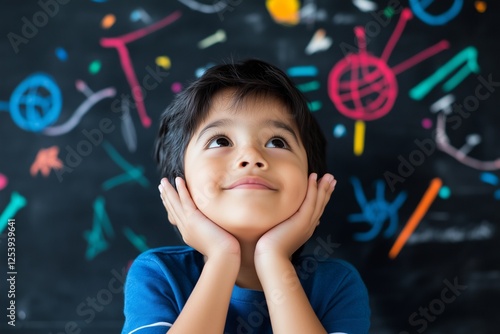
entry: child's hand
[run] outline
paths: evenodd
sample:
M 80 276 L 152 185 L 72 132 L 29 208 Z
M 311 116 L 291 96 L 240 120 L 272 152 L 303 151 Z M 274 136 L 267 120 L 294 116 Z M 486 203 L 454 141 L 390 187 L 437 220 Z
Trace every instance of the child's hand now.
M 230 234 L 210 220 L 197 208 L 190 195 L 185 182 L 182 178 L 178 177 L 175 179 L 178 192 L 174 189 L 167 179 L 162 179 L 159 188 L 163 203 L 168 213 L 168 217 L 171 224 L 177 226 L 185 243 L 209 258 L 213 256 L 220 256 L 235 255 L 240 256 L 240 246 L 238 241 Z
M 274 227 L 264 234 L 257 243 L 255 253 L 255 257 L 271 255 L 276 255 L 283 258 L 289 259 L 295 251 L 311 237 L 327 204 L 334 189 L 336 182 L 332 174 L 326 174 L 317 182 L 317 174 L 313 173 L 309 177 L 309 182 L 306 196 L 300 208 L 293 216 Z

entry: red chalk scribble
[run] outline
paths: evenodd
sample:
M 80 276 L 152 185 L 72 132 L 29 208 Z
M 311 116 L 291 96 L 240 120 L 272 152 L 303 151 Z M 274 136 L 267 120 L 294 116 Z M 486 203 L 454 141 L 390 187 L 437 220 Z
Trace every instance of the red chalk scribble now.
M 147 114 L 145 106 L 143 101 L 144 97 L 135 72 L 133 66 L 127 46 L 128 43 L 135 41 L 169 25 L 181 17 L 181 11 L 176 11 L 163 19 L 156 23 L 121 36 L 109 38 L 102 38 L 100 41 L 101 46 L 107 48 L 116 48 L 118 53 L 121 65 L 133 94 L 132 95 L 135 102 L 140 119 L 144 127 L 148 128 L 152 123 L 151 119 Z

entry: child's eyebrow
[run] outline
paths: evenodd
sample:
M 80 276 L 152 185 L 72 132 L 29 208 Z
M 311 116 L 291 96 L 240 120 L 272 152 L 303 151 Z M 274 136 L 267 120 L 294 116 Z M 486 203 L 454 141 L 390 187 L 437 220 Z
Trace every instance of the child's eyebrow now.
M 264 125 L 269 127 L 273 127 L 282 129 L 290 133 L 298 145 L 300 146 L 300 144 L 296 134 L 292 127 L 286 123 L 278 120 L 269 119 L 264 122 Z
M 197 138 L 196 142 L 198 142 L 205 132 L 212 128 L 214 128 L 228 126 L 232 125 L 234 123 L 233 120 L 229 119 L 225 118 L 227 119 L 220 119 L 212 122 L 206 125 L 200 132 Z

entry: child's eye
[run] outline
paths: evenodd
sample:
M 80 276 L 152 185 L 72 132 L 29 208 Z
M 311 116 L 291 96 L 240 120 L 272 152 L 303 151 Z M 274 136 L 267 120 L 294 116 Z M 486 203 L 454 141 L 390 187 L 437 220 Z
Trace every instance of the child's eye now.
M 207 145 L 207 148 L 213 148 L 230 146 L 231 144 L 229 140 L 225 137 L 221 136 L 218 136 L 211 139 L 210 139 Z
M 266 147 L 274 147 L 279 148 L 288 149 L 289 147 L 287 143 L 283 138 L 279 137 L 272 137 L 274 138 L 270 139 L 266 145 Z

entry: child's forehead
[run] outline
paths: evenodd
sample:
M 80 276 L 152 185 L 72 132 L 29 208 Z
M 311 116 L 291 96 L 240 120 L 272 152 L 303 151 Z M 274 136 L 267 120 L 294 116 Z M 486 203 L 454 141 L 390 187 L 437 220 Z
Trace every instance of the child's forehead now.
M 295 121 L 290 106 L 286 104 L 284 100 L 280 98 L 274 93 L 267 91 L 257 91 L 244 94 L 236 89 L 234 88 L 227 88 L 216 93 L 213 97 L 210 107 L 207 111 L 208 116 L 213 116 L 222 113 L 229 113 L 235 115 L 243 111 L 255 113 L 269 113 L 269 110 L 280 111 L 279 114 L 281 118 L 286 119 L 295 124 Z

